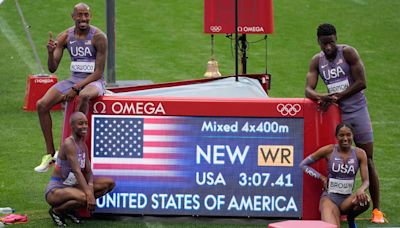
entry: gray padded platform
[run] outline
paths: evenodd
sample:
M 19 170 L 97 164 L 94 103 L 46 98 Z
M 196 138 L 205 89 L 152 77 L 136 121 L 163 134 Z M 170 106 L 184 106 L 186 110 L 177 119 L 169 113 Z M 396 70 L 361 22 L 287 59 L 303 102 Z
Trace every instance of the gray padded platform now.
M 239 81 L 237 83 L 234 77 L 230 77 L 217 80 L 194 84 L 151 89 L 127 92 L 108 94 L 114 96 L 163 96 L 180 97 L 214 97 L 237 98 L 263 98 L 268 97 L 267 93 L 263 89 L 260 84 L 258 80 L 246 77 L 239 77 Z

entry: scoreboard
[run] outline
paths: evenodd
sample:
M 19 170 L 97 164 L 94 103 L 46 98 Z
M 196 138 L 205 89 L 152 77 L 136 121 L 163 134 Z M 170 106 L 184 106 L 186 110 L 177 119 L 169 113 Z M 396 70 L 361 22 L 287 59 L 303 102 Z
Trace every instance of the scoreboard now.
M 334 130 L 340 119 L 338 107 L 331 107 L 327 112 L 321 113 L 314 102 L 305 98 L 230 98 L 126 96 L 106 95 L 91 102 L 88 117 L 90 126 L 87 142 L 90 153 L 92 168 L 95 175 L 112 177 L 116 182 L 116 188 L 104 197 L 97 199 L 96 213 L 140 214 L 145 215 L 181 215 L 259 217 L 278 217 L 312 219 L 319 219 L 318 203 L 321 191 L 320 182 L 304 175 L 298 166 L 304 157 L 323 145 L 335 142 Z M 67 120 L 73 109 L 73 105 L 67 105 L 64 126 L 69 126 Z M 325 173 L 325 165 L 315 166 L 319 172 Z M 64 127 L 64 138 L 70 133 L 68 127 Z
M 98 212 L 105 212 L 159 214 L 168 214 L 241 216 L 301 217 L 302 200 L 302 175 L 297 164 L 302 160 L 303 150 L 303 119 L 234 117 L 213 117 L 171 116 L 167 117 L 92 115 L 92 161 L 94 174 L 112 176 L 117 182 L 115 191 L 98 200 Z M 119 135 L 119 140 L 112 140 L 112 138 Z

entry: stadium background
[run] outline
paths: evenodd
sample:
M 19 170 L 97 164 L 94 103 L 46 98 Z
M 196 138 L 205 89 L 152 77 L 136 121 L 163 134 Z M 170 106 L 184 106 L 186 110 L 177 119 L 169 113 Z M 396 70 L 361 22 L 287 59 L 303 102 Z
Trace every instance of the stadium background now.
M 334 23 L 338 32 L 338 43 L 347 43 L 357 48 L 366 68 L 367 88 L 366 93 L 375 134 L 375 160 L 381 183 L 381 207 L 391 222 L 387 225 L 374 225 L 361 220 L 359 227 L 369 227 L 400 226 L 398 205 L 400 184 L 398 179 L 400 155 L 398 151 L 400 134 L 398 126 L 400 113 L 397 88 L 400 81 L 398 76 L 400 47 L 398 43 L 400 20 L 398 16 L 400 0 L 339 0 L 335 1 L 321 0 L 274 0 L 275 33 L 268 35 L 268 72 L 272 74 L 271 97 L 304 97 L 305 74 L 307 73 L 310 57 L 319 50 L 315 34 L 316 27 L 323 22 Z M 33 171 L 44 151 L 44 145 L 36 113 L 22 111 L 27 75 L 39 72 L 13 0 L 5 0 L 0 6 L 0 196 L 0 207 L 11 206 L 21 214 L 27 214 L 30 220 L 22 227 L 53 227 L 52 221 L 47 213 L 48 208 L 43 195 L 50 173 L 38 174 Z M 202 78 L 210 55 L 210 36 L 203 33 L 203 0 L 172 0 L 168 1 L 154 0 L 117 0 L 116 5 L 116 64 L 117 80 L 151 80 L 155 82 L 164 82 Z M 79 1 L 46 0 L 19 0 L 20 4 L 44 68 L 47 61 L 46 47 L 49 30 L 56 34 L 74 24 L 70 17 L 71 8 Z M 203 219 L 175 220 L 136 217 L 88 221 L 86 227 L 221 227 L 266 226 L 267 221 L 255 222 L 248 220 Z M 231 41 L 223 35 L 216 35 L 215 40 L 215 55 L 223 75 L 234 74 L 234 48 Z M 249 35 L 248 73 L 265 73 L 265 43 L 261 35 Z M 105 0 L 84 1 L 91 6 L 93 14 L 92 24 L 105 31 Z M 61 133 L 62 112 L 53 112 L 53 126 L 57 147 Z M 69 77 L 69 58 L 65 56 L 56 74 L 59 80 Z M 359 217 L 365 218 L 370 216 L 370 210 Z

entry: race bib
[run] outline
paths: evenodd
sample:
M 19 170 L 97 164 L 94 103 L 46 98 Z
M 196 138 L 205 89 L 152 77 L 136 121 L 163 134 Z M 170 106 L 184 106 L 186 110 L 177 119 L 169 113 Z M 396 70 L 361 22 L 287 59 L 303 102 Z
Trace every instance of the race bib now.
M 77 184 L 77 180 L 74 174 L 72 173 L 74 172 L 69 172 L 68 176 L 63 183 L 64 185 L 71 186 L 75 186 Z
M 353 186 L 354 184 L 354 180 L 343 180 L 331 178 L 329 178 L 328 192 L 331 193 L 345 194 L 347 195 L 352 193 Z
M 349 86 L 349 81 L 347 79 L 331 84 L 329 84 L 327 85 L 329 93 L 331 94 L 334 93 L 338 93 L 342 92 L 348 88 Z
M 89 73 L 93 73 L 95 68 L 95 62 L 82 62 L 72 61 L 70 67 L 71 72 L 78 72 Z

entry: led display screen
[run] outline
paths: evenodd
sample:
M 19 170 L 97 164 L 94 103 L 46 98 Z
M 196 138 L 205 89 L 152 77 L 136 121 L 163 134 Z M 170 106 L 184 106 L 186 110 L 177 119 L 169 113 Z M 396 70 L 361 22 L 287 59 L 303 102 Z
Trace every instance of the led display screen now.
M 303 118 L 245 117 L 167 116 L 105 115 L 95 115 L 91 116 L 91 164 L 95 176 L 110 176 L 116 181 L 116 187 L 112 192 L 97 200 L 96 212 L 103 213 L 170 215 L 233 216 L 268 217 L 302 217 L 302 203 L 303 175 L 298 165 L 303 158 L 304 126 Z

